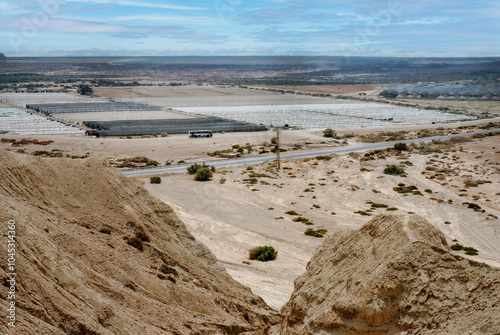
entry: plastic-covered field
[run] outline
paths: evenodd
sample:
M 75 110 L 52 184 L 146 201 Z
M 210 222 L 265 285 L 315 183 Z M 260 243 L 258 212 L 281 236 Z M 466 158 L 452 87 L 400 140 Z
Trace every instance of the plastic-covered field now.
M 97 121 L 88 121 L 84 122 L 85 126 L 95 129 L 94 131 L 88 131 L 87 135 L 107 136 L 145 135 L 155 133 L 159 134 L 163 132 L 171 134 L 186 134 L 190 131 L 203 130 L 210 130 L 213 132 L 240 132 L 263 131 L 267 131 L 266 127 L 248 123 L 216 118 L 185 118 L 183 119 L 147 120 Z
M 0 131 L 7 131 L 12 134 L 29 135 L 56 134 L 65 134 L 84 133 L 84 130 L 81 130 L 72 126 L 67 126 L 59 122 L 46 119 L 46 118 L 31 114 L 22 110 L 13 108 L 0 108 Z
M 122 102 L 105 102 L 94 101 L 90 102 L 78 102 L 62 103 L 64 102 L 52 103 L 34 104 L 32 103 L 26 104 L 26 107 L 47 115 L 53 114 L 72 113 L 101 112 L 116 111 L 154 111 L 161 110 L 161 108 L 141 104 Z
M 470 116 L 446 113 L 429 110 L 422 110 L 375 103 L 350 103 L 340 104 L 331 104 L 286 105 L 215 107 L 192 107 L 178 108 L 182 111 L 192 115 L 205 116 L 213 116 L 253 123 L 278 126 L 287 125 L 313 129 L 338 128 L 381 127 L 386 126 L 424 124 L 435 122 L 455 121 L 476 118 Z
M 0 100 L 5 101 L 11 104 L 19 106 L 24 108 L 26 104 L 56 103 L 84 102 L 102 102 L 109 101 L 102 98 L 92 98 L 87 96 L 75 95 L 67 93 L 21 93 L 10 92 L 6 93 L 0 93 Z

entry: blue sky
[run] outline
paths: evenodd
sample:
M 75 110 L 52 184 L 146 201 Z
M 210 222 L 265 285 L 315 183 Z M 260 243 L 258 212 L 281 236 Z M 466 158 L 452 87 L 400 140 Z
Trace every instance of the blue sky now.
M 42 1 L 0 0 L 0 51 L 9 56 L 160 56 L 197 55 L 314 55 L 418 57 L 461 56 L 500 56 L 500 1 L 496 0 L 383 0 L 332 1 L 274 0 L 265 1 L 235 0 L 188 1 L 168 0 L 46 0 Z

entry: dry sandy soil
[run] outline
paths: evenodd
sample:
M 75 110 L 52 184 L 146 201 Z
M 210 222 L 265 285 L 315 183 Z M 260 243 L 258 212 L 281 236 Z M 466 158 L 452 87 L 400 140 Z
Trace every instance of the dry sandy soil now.
M 134 178 L 138 183 L 143 185 L 155 196 L 171 205 L 196 238 L 205 243 L 226 267 L 232 276 L 264 298 L 269 305 L 278 308 L 287 301 L 293 289 L 293 280 L 304 271 L 307 262 L 323 239 L 304 235 L 306 228 L 327 229 L 329 234 L 342 228 L 356 228 L 367 222 L 370 217 L 354 213 L 368 210 L 367 214 L 388 213 L 385 207 L 373 208 L 368 202 L 386 205 L 394 209 L 393 214 L 413 212 L 420 215 L 444 233 L 450 245 L 458 242 L 465 246 L 471 246 L 479 250 L 479 255 L 469 257 L 500 267 L 500 218 L 498 193 L 500 156 L 497 137 L 488 137 L 462 144 L 463 150 L 429 155 L 412 154 L 407 157 L 389 157 L 361 163 L 357 154 L 335 156 L 330 160 L 304 159 L 286 162 L 280 172 L 276 173 L 267 163 L 253 168 L 242 167 L 216 173 L 212 182 L 198 183 L 186 174 L 165 175 L 161 184 L 153 185 L 145 178 Z M 275 261 L 264 263 L 248 260 L 248 249 L 258 245 L 273 245 L 280 253 Z M 389 164 L 396 164 L 402 161 L 410 161 L 413 165 L 406 167 L 407 177 L 385 175 L 382 171 Z M 440 169 L 440 164 L 459 175 L 445 175 L 444 180 L 428 179 L 433 171 L 426 170 L 426 166 L 436 165 Z M 422 195 L 401 194 L 392 190 L 400 183 L 417 187 Z M 460 194 L 465 179 L 492 181 L 467 189 L 467 195 Z M 315 224 L 309 226 L 292 220 L 298 216 L 285 214 L 292 209 Z M 480 204 L 485 213 L 477 212 L 462 203 L 472 202 Z M 251 177 L 252 173 L 268 175 L 255 176 Z M 480 196 L 477 201 L 472 196 Z

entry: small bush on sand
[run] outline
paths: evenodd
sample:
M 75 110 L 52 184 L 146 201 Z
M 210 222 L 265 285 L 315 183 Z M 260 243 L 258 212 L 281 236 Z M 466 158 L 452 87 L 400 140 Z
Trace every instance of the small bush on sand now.
M 194 180 L 201 181 L 207 181 L 211 179 L 213 175 L 213 172 L 215 172 L 215 168 L 214 166 L 204 165 L 206 164 L 200 165 L 195 163 L 187 168 L 188 173 L 190 174 L 194 174 L 195 176 Z
M 323 131 L 323 137 L 327 137 L 334 138 L 336 137 L 336 132 L 332 129 L 330 128 L 328 128 Z
M 160 184 L 161 182 L 161 177 L 157 176 L 151 176 L 150 179 L 150 183 L 153 184 Z
M 263 262 L 271 261 L 272 260 L 276 259 L 278 252 L 271 246 L 259 246 L 249 250 L 249 259 L 252 260 L 257 260 Z
M 464 250 L 466 255 L 476 255 L 478 254 L 478 250 L 472 247 L 464 247 L 463 250 Z
M 286 212 L 285 213 L 285 214 L 297 216 L 300 215 L 300 214 L 295 211 L 291 210 L 290 210 Z
M 395 165 L 389 165 L 383 170 L 384 174 L 393 175 L 406 176 L 405 171 L 403 168 Z
M 407 146 L 406 143 L 397 143 L 394 145 L 394 149 L 398 151 L 405 151 L 407 150 Z
M 325 235 L 322 235 L 327 232 L 325 229 L 323 229 L 313 230 L 312 228 L 308 228 L 304 233 L 305 235 L 309 236 L 318 237 L 316 238 L 321 238 Z

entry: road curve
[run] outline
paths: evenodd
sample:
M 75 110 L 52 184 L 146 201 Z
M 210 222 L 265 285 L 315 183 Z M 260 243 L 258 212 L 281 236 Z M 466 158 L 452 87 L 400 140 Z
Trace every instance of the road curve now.
M 356 143 L 341 147 L 286 153 L 281 153 L 281 160 L 315 157 L 321 155 L 325 155 L 345 153 L 381 149 L 392 147 L 396 143 L 406 143 L 406 144 L 430 142 L 434 140 L 445 140 L 457 137 L 468 137 L 477 134 L 498 133 L 500 129 L 489 130 L 460 134 L 420 138 L 400 141 L 371 143 L 367 144 L 361 143 Z M 270 161 L 276 160 L 276 155 L 272 155 L 247 157 L 228 159 L 206 160 L 205 163 L 215 166 L 217 168 L 237 166 L 248 164 L 258 164 Z M 168 173 L 185 172 L 189 164 L 181 164 L 183 165 L 141 168 L 125 169 L 120 169 L 121 173 L 126 176 L 142 176 Z

